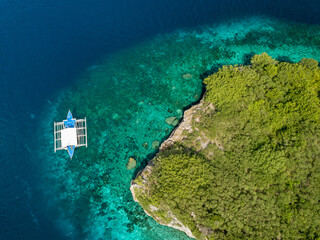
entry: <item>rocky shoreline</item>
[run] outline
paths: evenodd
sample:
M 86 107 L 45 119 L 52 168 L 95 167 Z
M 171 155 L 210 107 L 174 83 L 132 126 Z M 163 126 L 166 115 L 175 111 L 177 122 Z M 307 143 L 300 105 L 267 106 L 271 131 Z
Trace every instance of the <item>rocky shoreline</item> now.
M 176 127 L 171 134 L 161 145 L 159 149 L 160 152 L 164 151 L 170 148 L 174 143 L 178 142 L 182 142 L 185 138 L 185 134 L 182 133 L 187 130 L 190 133 L 198 129 L 193 129 L 192 124 L 193 120 L 197 121 L 199 119 L 194 119 L 194 116 L 197 112 L 202 111 L 209 107 L 213 109 L 213 105 L 211 104 L 208 105 L 204 103 L 203 97 L 200 102 L 184 112 L 183 117 L 180 123 Z M 192 233 L 192 231 L 186 226 L 169 210 L 166 213 L 167 217 L 169 217 L 171 221 L 167 222 L 162 218 L 156 215 L 158 208 L 149 204 L 148 208 L 144 207 L 144 210 L 147 215 L 152 217 L 159 223 L 166 226 L 172 227 L 181 231 L 185 232 L 188 236 L 192 238 L 196 238 Z M 154 166 L 154 161 L 157 157 L 156 155 L 148 164 L 144 169 L 138 172 L 136 179 L 131 181 L 130 189 L 134 200 L 139 203 L 143 206 L 138 200 L 136 196 L 136 190 L 141 191 L 145 191 L 144 187 L 148 185 L 148 178 L 152 173 Z M 137 181 L 138 178 L 141 181 Z

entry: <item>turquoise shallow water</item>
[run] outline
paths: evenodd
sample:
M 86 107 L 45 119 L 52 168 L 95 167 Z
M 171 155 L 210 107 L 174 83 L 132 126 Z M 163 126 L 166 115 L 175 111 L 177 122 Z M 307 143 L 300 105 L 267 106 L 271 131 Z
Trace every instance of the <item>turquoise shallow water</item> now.
M 44 145 L 35 157 L 43 159 L 43 191 L 49 202 L 48 212 L 56 219 L 56 223 L 64 233 L 72 239 L 173 239 L 189 239 L 184 233 L 158 224 L 144 213 L 140 206 L 133 201 L 129 188 L 131 180 L 139 169 L 143 168 L 147 162 L 156 152 L 155 141 L 163 141 L 170 133 L 174 127 L 166 123 L 166 118 L 174 116 L 180 119 L 184 108 L 199 100 L 202 92 L 202 78 L 224 64 L 246 64 L 253 54 L 264 52 L 279 60 L 296 62 L 305 57 L 320 60 L 320 27 L 283 22 L 277 20 L 257 17 L 253 18 L 233 20 L 225 24 L 204 26 L 193 29 L 181 29 L 166 35 L 159 35 L 143 43 L 109 56 L 87 68 L 79 77 L 72 87 L 59 92 L 42 114 L 46 120 L 38 133 L 38 141 L 52 143 L 48 146 Z M 76 118 L 88 117 L 88 148 L 77 148 L 74 159 L 69 160 L 65 151 L 53 154 L 53 121 L 59 121 L 65 118 L 69 108 Z M 127 170 L 125 166 L 130 156 L 137 160 L 137 167 L 133 170 Z

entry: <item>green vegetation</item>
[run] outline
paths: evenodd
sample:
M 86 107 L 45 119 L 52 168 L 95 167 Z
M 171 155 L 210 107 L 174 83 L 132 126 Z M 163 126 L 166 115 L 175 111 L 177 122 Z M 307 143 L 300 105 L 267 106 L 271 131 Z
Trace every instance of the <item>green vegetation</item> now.
M 205 103 L 213 102 L 215 108 L 213 112 L 201 112 L 200 121 L 192 123 L 193 128 L 200 130 L 189 134 L 190 139 L 201 134 L 212 141 L 207 148 L 196 151 L 196 147 L 190 146 L 190 141 L 175 143 L 171 149 L 159 153 L 154 160 L 155 166 L 144 187 L 137 197 L 145 209 L 150 205 L 156 206 L 165 218 L 164 211 L 170 211 L 189 228 L 197 239 L 246 239 L 320 239 L 320 82 L 320 69 L 317 61 L 310 59 L 303 59 L 298 63 L 278 62 L 266 54 L 253 56 L 250 66 L 226 66 L 204 80 L 207 90 Z

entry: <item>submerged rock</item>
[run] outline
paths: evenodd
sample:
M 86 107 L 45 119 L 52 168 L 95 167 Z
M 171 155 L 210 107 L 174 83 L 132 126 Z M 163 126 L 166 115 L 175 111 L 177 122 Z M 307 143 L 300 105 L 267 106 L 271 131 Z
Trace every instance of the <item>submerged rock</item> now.
M 181 109 L 177 109 L 176 111 L 179 119 L 180 118 L 183 116 L 183 111 Z
M 157 149 L 160 145 L 160 142 L 157 140 L 156 140 L 152 142 L 152 147 L 153 149 Z
M 136 160 L 134 158 L 130 157 L 126 165 L 127 170 L 130 170 L 135 168 L 136 166 Z
M 166 119 L 165 121 L 168 125 L 175 126 L 179 123 L 179 120 L 176 118 L 178 117 L 172 116 L 167 118 Z
M 112 119 L 116 120 L 120 118 L 119 114 L 115 113 L 112 114 Z
M 148 147 L 148 142 L 144 142 L 142 146 L 143 147 L 146 149 L 148 149 L 149 145 Z
M 191 74 L 187 73 L 186 73 L 182 75 L 182 78 L 185 79 L 189 79 L 193 77 Z

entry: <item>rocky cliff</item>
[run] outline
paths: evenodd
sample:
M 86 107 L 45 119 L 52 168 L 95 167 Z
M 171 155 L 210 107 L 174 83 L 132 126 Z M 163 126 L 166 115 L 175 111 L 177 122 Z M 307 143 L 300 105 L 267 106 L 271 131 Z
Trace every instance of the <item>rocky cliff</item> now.
M 134 200 L 142 205 L 146 214 L 154 218 L 159 223 L 177 229 L 186 233 L 190 238 L 195 238 L 191 230 L 181 221 L 178 218 L 167 206 L 154 206 L 147 198 L 143 198 L 143 196 L 148 196 L 148 191 L 150 187 L 150 178 L 155 166 L 154 162 L 157 161 L 157 156 L 150 161 L 146 167 L 137 174 L 136 179 L 132 181 L 130 189 L 132 193 Z M 187 140 L 189 141 L 188 135 L 192 133 L 197 132 L 198 137 L 193 140 L 193 144 L 199 146 L 197 150 L 205 149 L 212 141 L 199 133 L 199 129 L 196 128 L 193 123 L 200 121 L 200 114 L 212 112 L 214 111 L 214 107 L 212 103 L 205 103 L 202 99 L 200 102 L 184 112 L 183 119 L 171 134 L 169 138 L 162 143 L 159 149 L 160 153 L 171 148 L 176 143 L 182 143 Z M 196 141 L 200 144 L 195 144 Z M 207 231 L 205 228 L 203 231 Z

